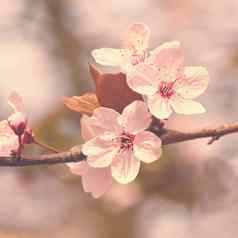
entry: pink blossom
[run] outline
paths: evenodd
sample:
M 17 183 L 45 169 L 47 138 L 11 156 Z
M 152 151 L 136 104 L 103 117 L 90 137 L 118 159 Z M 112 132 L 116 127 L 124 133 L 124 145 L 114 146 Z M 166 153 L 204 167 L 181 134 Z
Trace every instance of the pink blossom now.
M 18 148 L 18 138 L 9 126 L 9 125 L 7 121 L 8 120 L 4 120 L 0 122 L 0 156 L 9 156 L 12 152 L 17 150 Z
M 125 35 L 123 43 L 123 48 L 119 49 L 110 48 L 106 48 L 96 49 L 92 51 L 92 55 L 95 60 L 98 64 L 109 66 L 120 66 L 125 73 L 131 70 L 132 66 L 136 65 L 145 61 L 149 52 L 147 52 L 150 34 L 150 29 L 145 25 L 140 23 L 136 23 L 129 26 L 129 27 Z
M 155 161 L 161 156 L 161 140 L 155 135 L 149 131 L 145 131 L 149 126 L 151 122 L 151 114 L 149 113 L 145 103 L 141 101 L 134 101 L 123 110 L 122 115 L 112 109 L 101 107 L 95 110 L 92 117 L 89 117 L 84 115 L 81 121 L 82 134 L 83 138 L 87 140 L 85 144 L 82 147 L 82 151 L 87 157 L 87 162 L 91 167 L 98 168 L 105 168 L 110 167 L 113 178 L 118 182 L 124 184 L 128 183 L 135 179 L 135 178 L 139 172 L 140 166 L 140 161 L 148 163 Z
M 81 161 L 83 162 L 73 163 L 68 163 L 67 165 L 69 166 L 72 173 L 80 175 L 82 178 L 82 183 L 84 191 L 87 192 L 91 193 L 94 198 L 98 198 L 103 195 L 103 194 L 109 190 L 113 182 L 110 170 L 109 168 L 96 168 L 90 167 L 86 161 Z
M 113 182 L 112 176 L 111 175 L 110 168 L 94 168 L 88 165 L 89 164 L 85 161 L 80 161 L 82 162 L 74 163 L 69 163 L 67 164 L 69 167 L 72 173 L 76 174 L 81 176 L 83 188 L 85 192 L 91 193 L 94 198 L 98 198 L 100 197 L 109 190 Z M 85 120 L 87 121 L 89 117 L 84 115 L 81 121 L 82 135 L 82 136 L 85 141 L 87 141 L 95 137 L 97 133 L 97 127 L 85 127 Z M 72 147 L 72 151 L 77 151 L 79 150 L 77 146 L 73 148 Z M 89 129 L 87 128 L 93 128 L 91 129 L 87 130 Z
M 139 93 L 146 96 L 147 100 L 147 103 L 151 113 L 156 117 L 160 119 L 164 119 L 169 117 L 173 110 L 178 113 L 185 114 L 203 113 L 206 109 L 199 103 L 192 100 L 204 92 L 207 87 L 209 79 L 209 75 L 205 67 L 197 66 L 183 67 L 184 60 L 184 56 L 179 42 L 167 42 L 156 48 L 151 54 L 146 63 L 142 63 L 135 66 L 133 71 L 127 77 L 127 82 L 130 88 Z
M 13 111 L 13 113 L 9 116 L 7 120 L 4 120 L 0 122 L 0 156 L 8 156 L 13 153 L 18 153 L 20 154 L 24 144 L 34 143 L 33 142 L 33 133 L 31 129 L 27 125 L 27 117 L 24 112 L 22 99 L 16 92 L 12 92 L 8 99 L 8 104 L 12 107 Z M 21 144 L 19 144 L 19 141 L 21 141 Z
M 20 136 L 25 133 L 24 132 L 27 124 L 27 118 L 24 112 L 23 113 L 24 109 L 22 98 L 15 92 L 12 92 L 8 99 L 8 104 L 12 107 L 13 111 L 12 115 L 8 118 L 8 121 L 9 125 L 15 133 L 15 134 Z

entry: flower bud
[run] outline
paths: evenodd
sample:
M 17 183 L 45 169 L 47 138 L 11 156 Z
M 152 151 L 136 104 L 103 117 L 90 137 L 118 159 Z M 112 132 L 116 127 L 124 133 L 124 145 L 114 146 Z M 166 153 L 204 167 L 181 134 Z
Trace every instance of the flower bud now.
M 21 112 L 16 112 L 14 113 L 8 118 L 8 122 L 10 127 L 14 132 L 15 134 L 19 136 L 23 135 L 24 132 L 27 124 L 27 119 L 25 115 Z
M 34 143 L 34 134 L 31 128 L 27 128 L 24 133 L 22 139 L 22 144 L 30 144 Z

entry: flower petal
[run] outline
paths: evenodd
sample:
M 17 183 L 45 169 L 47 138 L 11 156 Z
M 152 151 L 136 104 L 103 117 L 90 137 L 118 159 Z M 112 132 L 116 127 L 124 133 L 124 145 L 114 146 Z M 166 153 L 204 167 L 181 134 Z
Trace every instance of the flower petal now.
M 67 163 L 67 165 L 70 169 L 72 173 L 77 174 L 82 176 L 87 174 L 90 167 L 89 166 L 86 161 L 80 161 L 82 162 L 77 162 Z
M 96 49 L 92 51 L 92 55 L 95 61 L 99 64 L 107 66 L 120 66 L 123 60 L 122 56 L 122 52 L 121 49 L 106 48 L 102 48 L 100 49 Z
M 182 67 L 184 61 L 184 57 L 183 52 L 181 48 L 180 42 L 174 41 L 170 42 L 167 42 L 161 45 L 151 52 L 151 55 L 148 60 L 149 62 L 158 66 L 161 68 L 166 68 L 172 71 L 178 70 L 181 66 Z
M 184 70 L 184 78 L 183 78 L 175 83 L 175 89 L 178 94 L 185 98 L 190 99 L 195 98 L 203 93 L 206 89 L 208 85 L 209 77 L 208 71 L 205 67 L 197 66 L 192 66 L 188 67 L 185 67 Z
M 144 24 L 140 23 L 136 23 L 131 25 L 130 25 L 125 35 L 123 46 L 124 48 L 128 48 L 133 50 L 137 53 L 139 54 L 143 52 L 148 48 L 150 35 L 150 29 Z
M 145 95 L 152 95 L 157 91 L 159 82 L 157 79 L 158 79 L 158 73 L 155 69 L 155 68 L 150 65 L 146 64 L 140 64 L 136 66 L 135 65 L 132 72 L 127 75 L 127 82 L 129 87 L 133 90 L 140 94 Z
M 98 198 L 104 194 L 110 187 L 112 184 L 113 180 L 111 174 L 110 168 L 102 168 L 104 169 L 90 167 L 86 161 L 80 161 L 82 162 L 74 163 L 68 163 L 67 165 L 69 166 L 72 173 L 80 175 L 82 178 L 82 182 L 84 191 L 87 192 L 92 193 L 93 198 Z
M 112 179 L 110 168 L 95 168 L 89 167 L 88 172 L 86 175 L 82 176 L 82 184 L 85 192 L 90 192 L 94 198 L 98 198 L 102 196 L 103 194 L 109 190 L 113 182 L 113 177 Z
M 102 128 L 105 128 L 106 131 L 112 131 L 110 132 L 120 133 L 121 129 L 119 123 L 118 124 L 118 119 L 120 116 L 120 114 L 116 111 L 112 109 L 104 107 L 100 107 L 94 110 L 93 116 Z
M 81 132 L 82 138 L 86 141 L 87 141 L 97 136 L 98 135 L 102 134 L 105 130 L 105 129 L 99 126 L 97 122 L 94 118 L 90 118 L 89 116 L 85 115 L 84 114 L 81 118 L 80 122 L 81 126 Z
M 203 113 L 205 112 L 205 108 L 199 103 L 195 101 L 187 99 L 185 99 L 178 95 L 173 95 L 171 99 L 170 98 L 170 103 L 173 108 L 175 112 L 188 115 L 192 114 Z
M 119 113 L 112 109 L 103 107 L 98 107 L 100 108 L 95 109 L 92 117 L 86 116 L 88 115 L 83 115 L 81 119 L 81 134 L 84 140 L 86 141 L 91 139 L 106 132 L 110 132 L 120 133 L 121 128 L 119 124 L 118 123 L 118 119 L 121 115 Z
M 18 93 L 14 92 L 12 92 L 8 98 L 8 103 L 12 108 L 15 112 L 23 112 L 24 108 L 23 101 L 21 97 Z
M 148 128 L 150 125 L 152 119 L 147 107 L 145 103 L 141 101 L 135 101 L 129 105 L 125 108 L 124 109 L 121 116 L 121 124 L 128 132 L 132 133 L 136 133 L 140 131 L 142 131 Z
M 136 159 L 131 151 L 127 150 L 125 150 L 125 151 L 119 154 L 115 159 L 111 166 L 112 177 L 113 176 L 114 177 L 116 181 L 122 184 L 126 184 L 131 182 L 135 179 L 139 172 L 140 166 L 140 161 Z
M 18 146 L 18 139 L 14 132 L 12 130 L 9 126 L 7 121 L 5 120 L 0 122 L 0 156 L 9 156 L 13 150 L 17 150 Z
M 148 98 L 147 102 L 151 113 L 156 117 L 160 119 L 167 119 L 170 115 L 172 112 L 172 110 L 169 104 L 169 103 L 168 99 L 162 97 L 158 94 L 156 94 Z
M 143 131 L 143 132 L 138 133 L 135 138 L 134 143 L 133 150 L 134 148 L 134 154 L 136 158 L 146 163 L 150 163 L 160 158 L 161 154 L 161 141 L 159 137 L 152 133 L 147 131 Z
M 88 162 L 90 166 L 98 168 L 102 167 L 106 167 L 110 165 L 113 159 L 116 155 L 118 153 L 119 147 L 120 149 L 119 144 L 114 142 L 113 140 L 115 137 L 115 135 L 107 133 L 108 134 L 105 133 L 104 135 L 96 137 L 96 138 L 90 140 L 84 144 L 83 144 L 82 148 L 82 152 L 87 156 L 88 156 L 87 161 Z
M 93 156 L 89 156 L 87 159 L 88 164 L 93 167 L 96 168 L 102 168 L 110 166 L 110 165 L 117 154 L 118 153 L 118 149 L 109 149 L 97 155 Z

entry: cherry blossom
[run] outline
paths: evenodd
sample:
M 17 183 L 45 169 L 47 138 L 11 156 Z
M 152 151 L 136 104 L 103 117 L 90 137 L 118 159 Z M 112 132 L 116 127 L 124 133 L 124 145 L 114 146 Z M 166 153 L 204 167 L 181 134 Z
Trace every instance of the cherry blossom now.
M 9 126 L 8 121 L 6 120 L 4 120 L 0 122 L 0 156 L 9 156 L 12 152 L 17 150 L 18 148 L 18 138 L 13 131 Z
M 96 168 L 90 167 L 86 161 L 82 161 L 82 162 L 73 163 L 69 163 L 67 164 L 69 167 L 72 173 L 80 175 L 82 178 L 82 182 L 83 188 L 85 192 L 91 193 L 94 198 L 98 198 L 102 196 L 103 194 L 109 190 L 113 182 L 112 176 L 109 168 Z
M 9 116 L 7 120 L 4 120 L 0 122 L 0 156 L 7 156 L 12 154 L 16 154 L 20 155 L 23 149 L 24 144 L 30 144 L 34 142 L 33 137 L 33 133 L 31 129 L 27 124 L 27 117 L 25 113 L 24 112 L 23 100 L 22 99 L 16 92 L 12 92 L 9 97 L 8 99 L 8 103 L 11 107 L 13 109 L 13 113 Z
M 94 198 L 98 198 L 108 191 L 113 183 L 113 179 L 111 175 L 110 169 L 109 167 L 105 168 L 94 168 L 88 165 L 89 164 L 85 161 L 80 161 L 82 162 L 72 163 L 67 163 L 68 167 L 69 167 L 71 172 L 73 173 L 81 176 L 83 188 L 85 192 L 91 193 Z M 89 117 L 84 115 L 81 121 L 82 133 L 82 138 L 86 141 L 87 141 L 95 137 L 96 134 L 95 127 L 90 130 L 86 130 L 88 129 L 84 127 L 85 121 L 86 120 L 87 121 Z M 81 150 L 76 146 L 71 149 L 71 151 L 76 151 Z
M 119 49 L 110 48 L 106 48 L 96 49 L 92 51 L 92 55 L 96 62 L 99 64 L 107 66 L 119 66 L 125 73 L 129 72 L 132 68 L 132 66 L 136 65 L 145 61 L 149 53 L 147 52 L 150 34 L 150 29 L 144 24 L 138 23 L 130 25 L 125 35 L 123 42 L 123 48 Z
M 148 106 L 152 114 L 159 119 L 164 119 L 169 117 L 173 110 L 178 113 L 190 115 L 196 113 L 201 113 L 205 112 L 205 108 L 199 103 L 192 100 L 204 92 L 207 87 L 209 79 L 209 76 L 206 68 L 199 66 L 191 66 L 185 67 L 183 66 L 184 60 L 184 56 L 179 42 L 173 41 L 175 42 L 168 42 L 161 45 L 152 52 L 146 63 L 142 63 L 135 66 L 133 71 L 127 77 L 127 82 L 130 88 L 146 97 Z
M 137 175 L 138 175 L 141 161 L 148 163 L 155 161 L 161 156 L 161 140 L 151 132 L 145 130 L 150 126 L 151 120 L 151 115 L 149 112 L 145 103 L 141 101 L 135 101 L 123 109 L 122 115 L 110 108 L 100 107 L 96 109 L 91 118 L 85 115 L 82 117 L 81 124 L 83 138 L 87 140 L 85 144 L 82 147 L 82 151 L 87 157 L 87 162 L 89 166 L 96 168 L 105 168 L 110 167 L 113 178 L 118 182 L 124 184 L 128 183 L 134 180 Z
M 22 99 L 16 92 L 12 92 L 8 99 L 8 104 L 12 107 L 13 111 L 12 115 L 8 118 L 8 121 L 9 125 L 15 133 L 15 134 L 20 136 L 24 134 L 27 124 L 27 117 L 25 113 L 24 112 L 24 108 Z

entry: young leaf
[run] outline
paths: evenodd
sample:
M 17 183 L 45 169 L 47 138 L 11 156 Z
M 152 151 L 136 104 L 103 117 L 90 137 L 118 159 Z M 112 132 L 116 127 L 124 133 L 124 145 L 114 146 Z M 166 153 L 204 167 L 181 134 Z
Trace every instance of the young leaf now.
M 96 94 L 99 102 L 101 106 L 103 106 L 111 108 L 121 113 L 124 108 L 124 107 L 136 100 L 142 100 L 142 97 L 137 93 L 131 90 L 128 86 L 126 80 L 126 75 L 122 73 L 111 74 L 109 73 L 104 73 L 99 70 L 94 66 L 90 64 L 90 72 L 94 81 L 96 85 Z
M 64 104 L 70 109 L 81 113 L 91 115 L 96 108 L 100 106 L 96 95 L 95 93 L 86 93 L 81 96 L 65 97 L 63 100 Z

